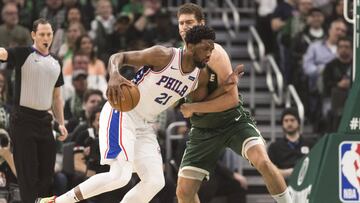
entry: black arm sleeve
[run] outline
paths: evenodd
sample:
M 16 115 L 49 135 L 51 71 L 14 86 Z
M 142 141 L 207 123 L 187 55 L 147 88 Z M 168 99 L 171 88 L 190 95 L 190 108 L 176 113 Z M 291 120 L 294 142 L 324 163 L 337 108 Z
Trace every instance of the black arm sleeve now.
M 64 85 L 64 81 L 63 77 L 62 68 L 61 68 L 59 76 L 55 84 L 55 87 L 59 87 L 63 85 Z
M 57 80 L 55 84 L 55 87 L 59 87 L 63 85 L 64 85 L 63 73 L 61 72 L 63 71 L 62 68 L 63 67 L 60 59 L 56 56 L 51 54 L 52 57 L 59 63 L 60 67 L 61 68 L 60 73 Z
M 277 159 L 275 158 L 277 157 L 276 154 L 276 147 L 274 143 L 270 144 L 270 145 L 268 149 L 268 155 L 270 159 L 274 164 L 275 165 L 278 167 L 279 167 L 279 164 Z
M 6 50 L 8 53 L 8 59 L 5 61 L 9 63 L 9 66 L 6 67 L 20 69 L 22 65 L 23 65 L 27 58 L 33 51 L 34 50 L 30 47 L 15 47 L 13 48 L 7 48 Z

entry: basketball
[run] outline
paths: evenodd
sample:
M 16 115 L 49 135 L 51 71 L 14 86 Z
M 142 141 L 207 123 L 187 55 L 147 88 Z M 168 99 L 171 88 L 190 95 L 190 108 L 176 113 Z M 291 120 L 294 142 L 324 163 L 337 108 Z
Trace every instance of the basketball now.
M 127 112 L 135 108 L 137 105 L 140 99 L 140 93 L 137 86 L 133 86 L 123 85 L 121 87 L 122 92 L 124 96 L 124 100 L 120 100 L 120 103 L 116 104 L 111 103 L 111 106 L 117 110 L 123 112 Z

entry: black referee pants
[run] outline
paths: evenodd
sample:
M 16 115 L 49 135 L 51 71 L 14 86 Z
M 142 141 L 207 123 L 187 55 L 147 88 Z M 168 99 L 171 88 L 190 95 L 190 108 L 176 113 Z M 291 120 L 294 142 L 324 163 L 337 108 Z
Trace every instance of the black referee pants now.
M 55 140 L 52 133 L 52 125 L 51 127 L 52 116 L 45 111 L 38 111 L 21 107 L 15 109 L 11 116 L 11 136 L 14 146 L 14 160 L 16 168 L 21 197 L 24 203 L 34 203 L 37 197 L 50 196 L 54 173 L 54 168 L 56 152 Z

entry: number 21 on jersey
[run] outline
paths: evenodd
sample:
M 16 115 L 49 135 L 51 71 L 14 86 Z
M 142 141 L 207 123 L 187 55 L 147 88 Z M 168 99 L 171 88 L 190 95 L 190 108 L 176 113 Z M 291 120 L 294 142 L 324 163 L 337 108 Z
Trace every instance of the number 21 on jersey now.
M 166 105 L 168 101 L 172 98 L 172 96 L 167 94 L 168 93 L 161 93 L 160 96 L 156 97 L 155 100 L 157 103 L 164 105 Z

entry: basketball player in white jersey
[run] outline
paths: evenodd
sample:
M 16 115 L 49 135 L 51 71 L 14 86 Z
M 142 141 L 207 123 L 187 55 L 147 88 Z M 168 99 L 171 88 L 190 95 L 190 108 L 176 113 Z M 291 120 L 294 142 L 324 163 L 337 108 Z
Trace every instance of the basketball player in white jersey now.
M 147 203 L 164 187 L 164 181 L 160 149 L 154 131 L 149 123 L 161 112 L 202 84 L 207 78 L 199 80 L 201 68 L 205 67 L 214 48 L 215 32 L 206 26 L 195 26 L 186 33 L 186 50 L 156 46 L 140 51 L 125 52 L 112 55 L 109 60 L 109 70 L 110 78 L 107 93 L 109 102 L 104 105 L 100 117 L 100 127 L 99 140 L 101 155 L 101 164 L 110 164 L 109 172 L 97 174 L 77 186 L 60 197 L 52 197 L 37 199 L 37 203 L 73 203 L 125 186 L 129 181 L 134 170 L 142 180 L 125 195 L 121 203 Z M 137 85 L 140 92 L 140 102 L 131 112 L 120 112 L 112 108 L 110 104 L 119 102 L 122 98 L 121 85 Z M 120 75 L 118 69 L 124 64 L 140 67 L 132 83 Z

